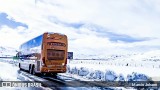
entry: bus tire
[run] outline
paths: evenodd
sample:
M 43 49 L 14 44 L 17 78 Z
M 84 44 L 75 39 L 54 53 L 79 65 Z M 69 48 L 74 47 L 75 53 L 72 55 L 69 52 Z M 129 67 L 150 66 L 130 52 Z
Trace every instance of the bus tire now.
M 33 75 L 36 75 L 35 68 L 34 64 L 33 66 L 32 64 L 32 69 L 31 70 Z
M 32 74 L 32 67 L 30 63 L 29 68 L 29 73 Z
M 19 62 L 19 69 L 22 70 L 21 65 Z

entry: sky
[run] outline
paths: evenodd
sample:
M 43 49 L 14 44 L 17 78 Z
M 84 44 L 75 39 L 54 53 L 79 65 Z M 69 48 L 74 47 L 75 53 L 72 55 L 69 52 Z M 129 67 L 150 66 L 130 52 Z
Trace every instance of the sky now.
M 102 56 L 113 53 L 114 54 L 121 54 L 131 52 L 142 52 L 150 50 L 155 50 L 160 49 L 160 24 L 159 26 L 160 20 L 160 0 L 0 0 L 0 42 L 0 46 L 5 46 L 12 47 L 18 49 L 21 44 L 45 32 L 56 32 L 68 35 L 69 45 L 69 51 L 74 53 L 74 55 L 95 55 Z

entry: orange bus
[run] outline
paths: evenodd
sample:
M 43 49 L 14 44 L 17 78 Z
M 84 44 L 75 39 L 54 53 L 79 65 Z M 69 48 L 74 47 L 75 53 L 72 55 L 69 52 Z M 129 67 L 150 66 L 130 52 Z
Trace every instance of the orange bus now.
M 47 32 L 43 34 L 30 40 L 26 42 L 20 46 L 20 52 L 18 52 L 17 56 L 18 56 L 20 60 L 19 65 L 20 70 L 24 69 L 25 70 L 29 71 L 29 73 L 34 74 L 47 74 L 56 75 L 58 73 L 65 73 L 66 71 L 67 57 L 68 43 L 67 36 L 62 34 L 49 32 Z

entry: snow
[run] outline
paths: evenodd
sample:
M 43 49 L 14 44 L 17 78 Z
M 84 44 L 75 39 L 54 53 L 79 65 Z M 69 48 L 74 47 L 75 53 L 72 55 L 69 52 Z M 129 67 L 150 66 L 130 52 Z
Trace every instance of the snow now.
M 74 74 L 78 74 L 80 76 L 86 76 L 90 74 L 90 77 L 88 76 L 90 79 L 93 78 L 97 79 L 98 77 L 100 80 L 100 77 L 105 77 L 105 78 L 101 80 L 114 81 L 120 76 L 122 77 L 122 76 L 126 78 L 124 78 L 127 82 L 127 77 L 128 75 L 132 75 L 133 77 L 133 73 L 136 72 L 138 76 L 139 75 L 142 74 L 142 76 L 145 75 L 147 77 L 155 77 L 160 76 L 160 72 L 157 71 L 160 69 L 155 68 L 151 68 L 137 67 L 123 66 L 113 65 L 115 64 L 111 65 L 106 65 L 96 64 L 96 65 L 91 62 L 91 64 L 77 63 L 78 64 L 70 62 L 68 65 L 70 68 L 69 73 Z M 141 80 L 145 80 L 147 79 L 143 79 Z M 95 73 L 95 77 L 94 75 Z M 107 76 L 104 76 L 105 75 Z
M 68 60 L 68 73 L 75 74 L 78 76 L 82 76 L 84 78 L 103 81 L 117 81 L 122 80 L 127 81 L 131 80 L 136 81 L 149 81 L 147 80 L 159 81 L 160 79 L 160 71 L 159 73 L 160 67 L 160 50 L 155 50 L 157 51 L 152 51 L 144 53 L 138 53 L 122 55 L 112 55 L 107 58 L 103 59 L 84 59 Z
M 160 61 L 154 61 L 156 60 L 154 59 L 158 60 L 160 57 L 158 56 L 160 52 L 158 49 L 157 51 L 153 51 L 144 53 L 131 54 L 121 55 L 110 55 L 108 58 L 96 60 L 97 59 L 89 60 L 69 60 L 68 62 L 69 69 L 69 73 L 74 74 L 76 74 L 80 76 L 85 76 L 90 79 L 107 80 L 118 80 L 120 76 L 121 79 L 127 80 L 129 76 L 136 76 L 132 73 L 136 73 L 138 77 L 138 75 L 144 76 L 143 78 L 143 80 L 145 76 L 151 78 L 153 79 L 151 80 L 160 80 L 160 72 L 158 72 L 160 68 L 160 63 L 156 63 Z M 109 77 L 111 78 L 108 78 Z
M 13 65 L 7 63 L 1 62 L 0 63 L 0 77 L 2 80 L 0 81 L 19 81 L 17 78 L 17 71 L 20 69 L 18 67 L 14 67 Z
M 144 53 L 138 53 L 122 55 L 111 55 L 107 57 L 107 55 L 105 59 L 88 59 L 84 58 L 84 60 L 82 59 L 68 60 L 67 72 L 66 75 L 68 75 L 83 81 L 149 81 L 147 80 L 159 81 L 160 79 L 160 71 L 159 73 L 160 67 L 160 50 L 156 50 L 158 51 L 152 51 Z M 14 67 L 13 65 L 6 63 L 0 62 L 1 67 L 0 80 L 2 79 L 4 82 L 4 80 L 17 81 L 17 73 L 18 67 Z M 2 51 L 8 51 L 3 48 L 2 49 L 1 47 Z M 6 61 L 13 63 L 11 61 L 7 60 Z

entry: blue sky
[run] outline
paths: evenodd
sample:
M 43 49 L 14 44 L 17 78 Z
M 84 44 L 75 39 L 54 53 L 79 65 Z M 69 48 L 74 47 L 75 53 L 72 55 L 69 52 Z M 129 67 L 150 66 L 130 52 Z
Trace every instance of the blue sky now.
M 33 1 L 27 0 L 15 0 L 13 5 L 13 1 L 5 0 L 0 3 L 0 36 L 6 38 L 6 40 L 0 38 L 0 46 L 8 46 L 17 48 L 24 42 L 41 34 L 44 32 L 55 32 L 62 33 L 67 35 L 69 39 L 69 51 L 72 51 L 78 54 L 94 54 L 101 55 L 103 54 L 125 52 L 154 50 L 159 49 L 160 41 L 159 43 L 160 37 L 159 31 L 160 27 L 159 22 L 160 24 L 160 1 L 156 0 L 130 0 L 128 1 L 124 0 L 118 1 L 120 0 L 69 0 L 65 1 L 55 0 L 37 0 Z M 139 48 L 144 47 L 146 48 Z
M 6 18 L 9 16 L 5 13 L 0 13 L 0 27 L 4 25 L 9 26 L 7 27 L 14 28 L 12 29 L 19 27 L 17 26 L 21 26 L 27 28 L 29 27 L 25 24 L 20 22 L 13 21 L 15 20 L 11 18 L 12 19 Z

